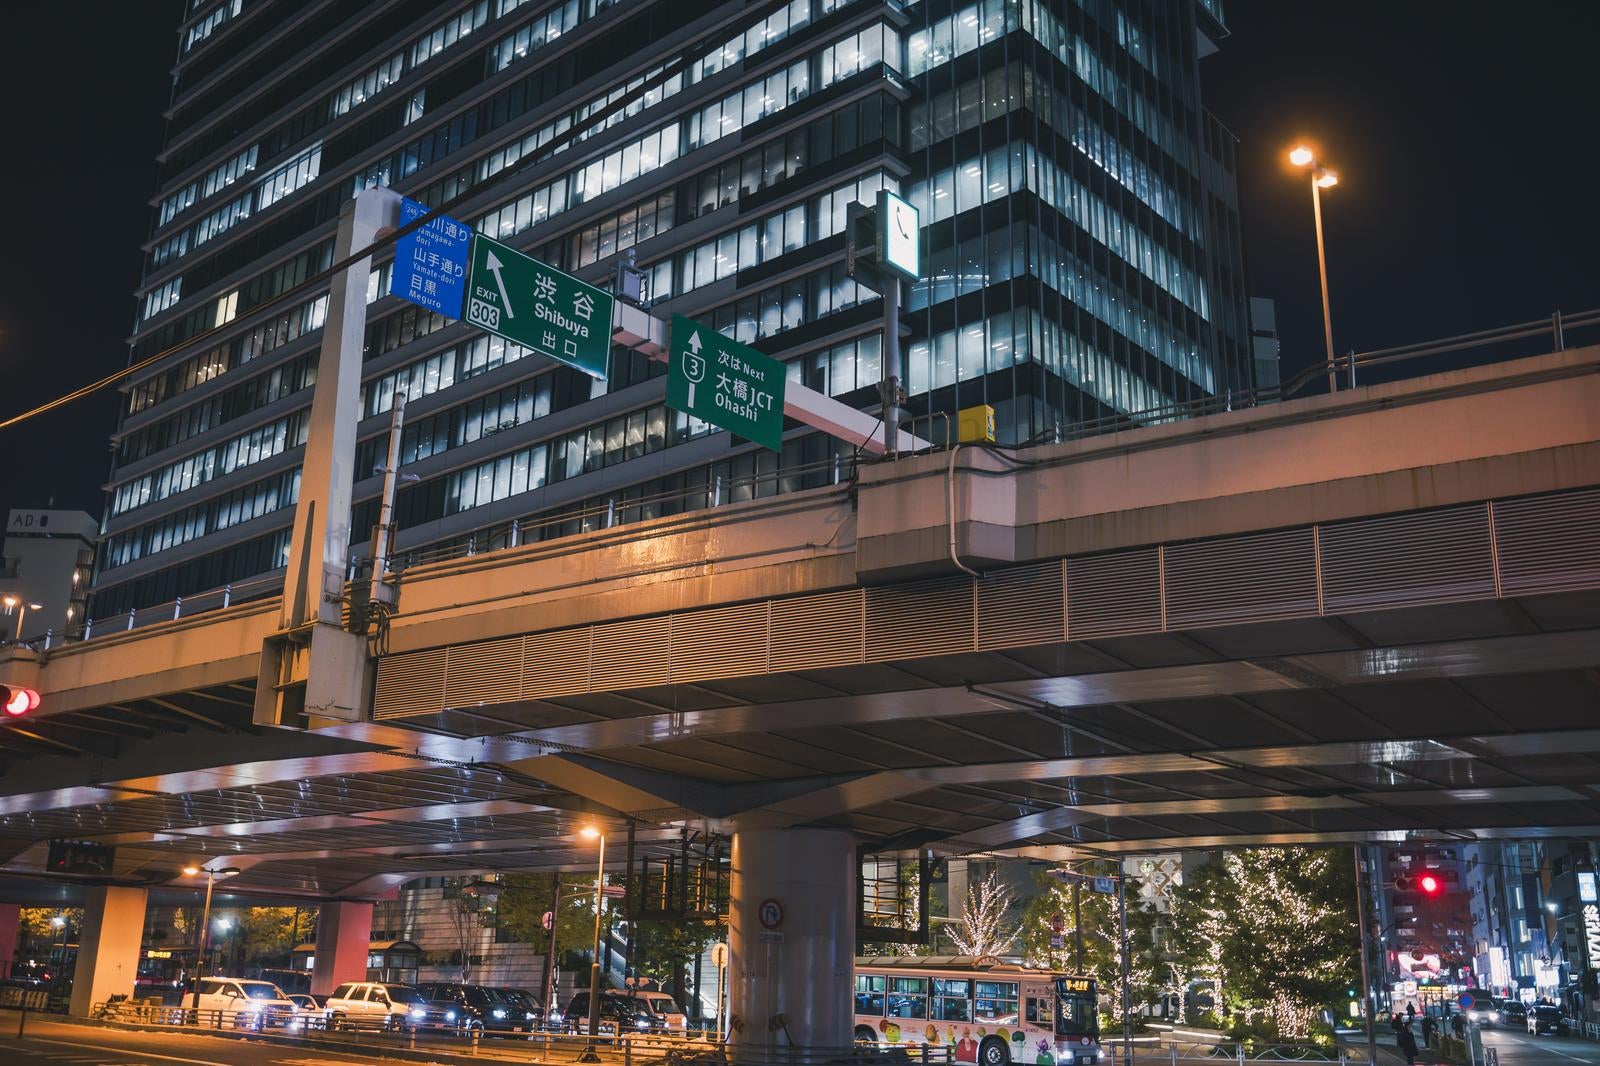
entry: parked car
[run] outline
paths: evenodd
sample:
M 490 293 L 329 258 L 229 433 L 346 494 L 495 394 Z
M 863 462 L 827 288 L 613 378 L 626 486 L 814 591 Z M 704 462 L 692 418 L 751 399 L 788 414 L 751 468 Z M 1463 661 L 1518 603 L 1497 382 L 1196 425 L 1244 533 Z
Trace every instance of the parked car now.
M 298 1020 L 304 1028 L 322 1028 L 326 1019 L 323 1006 L 327 996 L 318 997 L 307 993 L 290 993 L 287 997 L 298 1009 Z
M 206 1012 L 220 1012 L 223 1023 L 240 1028 L 288 1027 L 298 1023 L 298 1007 L 272 982 L 212 976 L 200 979 L 197 1003 L 204 1018 Z
M 525 989 L 498 987 L 494 989 L 515 1008 L 522 1010 L 529 1018 L 534 1029 L 542 1028 L 544 1021 L 544 1010 L 533 993 Z
M 424 997 L 435 1003 L 447 1004 L 454 1009 L 458 1030 L 466 1035 L 475 1030 L 484 1033 L 530 1033 L 534 1027 L 533 1013 L 509 1002 L 498 990 L 482 986 L 448 982 L 430 982 L 419 985 L 418 989 Z
M 600 1012 L 598 1029 L 600 1033 L 637 1032 L 663 1029 L 664 1025 L 645 1001 L 635 1000 L 625 993 L 609 990 L 600 995 Z M 564 1013 L 565 1023 L 571 1031 L 582 1034 L 589 1031 L 588 1012 L 590 996 L 588 992 L 579 992 L 570 1000 Z
M 1528 1008 L 1526 1018 L 1526 1030 L 1535 1036 L 1547 1033 L 1560 1036 L 1568 1035 L 1568 1023 L 1559 1007 L 1546 1004 L 1539 1004 Z
M 457 1013 L 450 1005 L 431 1003 L 412 986 L 396 983 L 348 982 L 338 986 L 327 999 L 324 1008 L 327 1028 L 378 1028 L 396 1030 L 425 1030 L 456 1031 L 458 1023 Z
M 1527 1008 L 1525 1004 L 1516 1000 L 1507 999 L 1500 1002 L 1499 1012 L 1501 1024 L 1508 1027 L 1524 1027 L 1526 1022 Z
M 687 1016 L 672 996 L 660 990 L 636 990 L 628 994 L 635 1000 L 645 1002 L 666 1029 L 681 1032 L 687 1029 Z

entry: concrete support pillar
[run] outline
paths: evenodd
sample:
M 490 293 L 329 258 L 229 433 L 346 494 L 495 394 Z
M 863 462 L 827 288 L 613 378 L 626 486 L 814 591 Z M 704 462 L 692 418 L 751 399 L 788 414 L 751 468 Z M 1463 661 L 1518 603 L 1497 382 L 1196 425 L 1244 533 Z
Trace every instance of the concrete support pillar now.
M 325 996 L 341 983 L 366 980 L 374 904 L 370 902 L 329 901 L 320 906 L 317 923 L 311 993 Z
M 146 914 L 146 889 L 105 886 L 85 889 L 84 914 L 72 984 L 69 1012 L 73 1016 L 88 1017 L 94 1004 L 106 1002 L 112 995 L 133 996 Z
M 14 964 L 20 921 L 20 904 L 0 903 L 0 976 L 9 977 Z
M 844 1047 L 852 1043 L 853 977 L 856 921 L 856 842 L 848 832 L 828 828 L 736 831 L 732 845 L 729 990 L 730 1040 L 744 1046 Z

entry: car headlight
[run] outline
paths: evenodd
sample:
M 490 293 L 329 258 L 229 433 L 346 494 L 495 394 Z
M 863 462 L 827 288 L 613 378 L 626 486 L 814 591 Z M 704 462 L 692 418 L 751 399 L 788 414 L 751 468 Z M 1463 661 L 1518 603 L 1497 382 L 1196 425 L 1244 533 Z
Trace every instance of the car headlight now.
M 642 1019 L 638 1019 L 635 1024 L 638 1029 L 645 1029 L 649 1027 L 649 1023 L 648 1020 Z
M 415 1020 L 420 1020 L 425 1018 L 426 1014 L 425 1010 L 418 1008 L 412 1008 L 409 1012 L 410 1017 Z
M 525 1012 L 525 1019 L 532 1021 L 535 1017 L 534 1013 L 530 1012 Z
M 505 1019 L 507 1016 L 507 1010 L 496 1008 L 492 1010 L 492 1016 L 497 1019 Z

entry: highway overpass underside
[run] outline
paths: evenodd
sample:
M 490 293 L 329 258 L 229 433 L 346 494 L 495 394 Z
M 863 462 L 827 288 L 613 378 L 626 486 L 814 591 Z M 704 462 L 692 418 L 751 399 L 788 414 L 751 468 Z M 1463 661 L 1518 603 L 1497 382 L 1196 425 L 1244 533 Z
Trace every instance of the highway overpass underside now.
M 416 875 L 591 867 L 593 848 L 576 833 L 587 820 L 634 826 L 635 856 L 672 854 L 683 830 L 847 829 L 868 849 L 960 852 L 1026 848 L 1041 856 L 1224 844 L 1595 833 L 1600 824 L 1600 349 L 1587 349 L 1007 454 L 967 450 L 869 466 L 856 482 L 408 569 L 376 673 L 373 720 L 295 730 L 251 723 L 260 649 L 278 611 L 271 600 L 103 637 L 0 666 L 50 694 L 48 707 L 0 732 L 0 874 L 40 877 L 49 839 L 88 839 L 117 845 L 116 880 L 184 884 L 183 864 L 218 855 L 241 870 L 234 890 L 369 899 Z

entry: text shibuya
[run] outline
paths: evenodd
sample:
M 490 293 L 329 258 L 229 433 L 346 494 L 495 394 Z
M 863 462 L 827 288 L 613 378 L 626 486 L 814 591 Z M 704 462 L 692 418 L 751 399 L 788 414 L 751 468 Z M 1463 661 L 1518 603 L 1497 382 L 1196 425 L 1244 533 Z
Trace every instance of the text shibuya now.
M 588 326 L 566 316 L 542 303 L 535 303 L 534 308 L 536 316 L 550 323 L 558 326 L 580 337 L 588 338 L 590 330 Z

